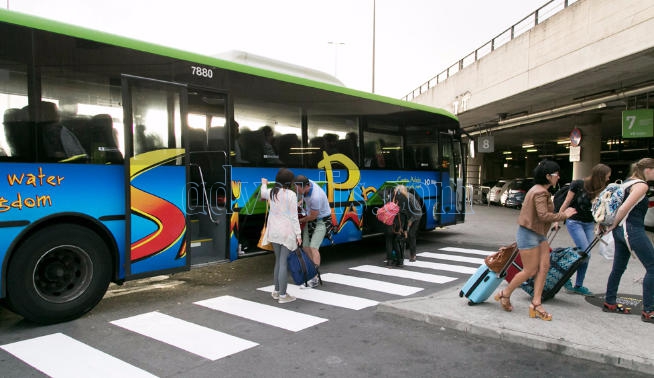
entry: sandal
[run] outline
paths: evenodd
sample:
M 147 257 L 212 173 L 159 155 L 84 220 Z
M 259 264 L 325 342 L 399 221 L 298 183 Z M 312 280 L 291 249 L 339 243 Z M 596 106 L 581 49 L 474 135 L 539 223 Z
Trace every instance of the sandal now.
M 552 315 L 546 312 L 542 306 L 542 304 L 534 304 L 533 301 L 530 305 L 529 310 L 529 317 L 531 318 L 535 318 L 537 317 L 545 321 L 551 321 L 552 319 Z M 542 310 L 538 310 L 539 307 Z
M 510 312 L 514 309 L 510 301 L 510 297 L 504 296 L 503 290 L 502 290 L 494 296 L 495 301 L 501 302 L 500 303 L 502 307 L 505 311 Z
M 654 311 L 650 311 L 648 312 L 642 311 L 641 319 L 643 322 L 654 323 Z
M 631 308 L 625 306 L 619 303 L 615 304 L 609 304 L 605 302 L 602 309 L 605 312 L 619 313 L 626 314 L 630 314 L 631 312 Z

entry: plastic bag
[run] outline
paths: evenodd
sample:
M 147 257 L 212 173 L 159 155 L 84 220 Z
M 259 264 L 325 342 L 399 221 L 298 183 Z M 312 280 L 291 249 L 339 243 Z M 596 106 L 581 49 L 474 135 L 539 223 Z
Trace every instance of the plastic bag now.
M 599 254 L 603 257 L 608 260 L 614 260 L 615 247 L 614 240 L 612 232 L 609 232 L 601 237 L 599 245 Z

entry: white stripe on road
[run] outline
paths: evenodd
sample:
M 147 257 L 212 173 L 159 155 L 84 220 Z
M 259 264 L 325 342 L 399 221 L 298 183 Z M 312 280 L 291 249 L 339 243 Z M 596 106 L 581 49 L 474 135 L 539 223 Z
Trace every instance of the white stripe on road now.
M 223 296 L 196 302 L 195 304 L 262 323 L 296 332 L 327 321 L 328 319 L 313 316 L 276 307 L 242 299 L 231 296 Z
M 397 277 L 429 282 L 442 284 L 456 280 L 456 278 L 446 276 L 422 273 L 406 270 L 402 268 L 395 268 L 391 269 L 384 267 L 369 265 L 361 265 L 363 266 L 353 267 L 349 269 L 370 273 Z
M 405 258 L 404 263 L 405 267 L 414 267 L 431 269 L 447 271 L 459 273 L 469 274 L 473 274 L 477 271 L 478 267 L 476 268 L 464 266 L 438 263 L 423 261 L 418 260 L 414 262 L 409 262 L 409 260 Z
M 323 281 L 351 286 L 375 291 L 404 296 L 412 295 L 424 289 L 423 288 L 396 284 L 383 281 L 364 278 L 332 273 L 327 273 L 320 275 Z
M 470 249 L 454 247 L 445 247 L 438 250 L 440 250 L 452 252 L 458 252 L 472 254 L 487 256 L 496 252 L 498 251 L 490 251 L 474 249 Z
M 457 255 L 444 254 L 429 252 L 423 252 L 416 255 L 419 257 L 423 257 L 437 259 L 453 261 L 460 262 L 471 263 L 479 265 L 484 263 L 484 259 L 478 258 L 461 256 Z
M 45 374 L 52 377 L 84 377 L 114 377 L 118 375 L 126 377 L 156 377 L 156 376 L 89 346 L 61 333 L 53 334 L 13 343 L 4 345 L 0 347 Z
M 157 312 L 151 312 L 110 322 L 118 326 L 179 348 L 208 359 L 216 360 L 259 345 L 256 343 L 233 336 L 202 326 L 192 323 Z
M 289 284 L 286 292 L 300 299 L 321 303 L 334 306 L 357 310 L 369 307 L 376 306 L 379 302 L 363 298 L 334 293 L 314 288 L 315 289 L 302 289 L 298 286 Z M 259 288 L 258 290 L 269 292 L 273 292 L 274 286 L 270 286 Z

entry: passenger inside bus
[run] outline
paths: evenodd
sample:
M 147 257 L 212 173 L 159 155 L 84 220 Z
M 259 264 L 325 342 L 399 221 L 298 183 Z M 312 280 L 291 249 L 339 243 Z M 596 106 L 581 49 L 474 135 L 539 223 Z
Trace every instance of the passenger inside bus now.
M 279 159 L 283 162 L 289 167 L 301 167 L 301 159 L 299 149 L 301 146 L 301 142 L 299 138 L 296 134 L 284 134 L 276 138 L 277 150 L 279 153 Z
M 250 163 L 248 160 L 244 159 L 241 150 L 241 141 L 240 127 L 239 123 L 234 120 L 232 120 L 230 124 L 231 137 L 230 154 L 231 159 L 232 157 L 232 162 L 238 165 L 246 165 Z
M 74 133 L 60 122 L 60 113 L 55 103 L 42 101 L 38 104 L 37 115 L 40 119 L 36 123 L 36 132 L 40 135 L 39 146 L 39 159 L 47 161 L 76 161 L 85 160 L 88 156 Z M 29 106 L 24 106 L 22 110 L 23 115 L 30 116 L 30 110 Z M 33 123 L 27 122 L 23 126 L 30 128 Z
M 365 147 L 364 168 L 385 168 L 385 162 L 381 148 L 381 144 L 377 141 L 370 141 L 365 143 Z
M 151 133 L 146 133 L 146 125 L 139 124 L 135 126 L 134 140 L 134 144 L 135 154 L 139 154 L 163 148 L 163 143 L 159 137 Z
M 263 141 L 263 160 L 266 165 L 274 165 L 276 166 L 284 164 L 280 159 L 278 154 L 273 145 L 274 143 L 274 132 L 272 127 L 265 125 L 260 130 L 262 135 Z
M 356 163 L 358 167 L 359 163 L 358 136 L 356 132 L 347 132 L 345 139 L 338 141 L 338 151 L 343 154 L 347 156 Z
M 323 135 L 324 141 L 324 148 L 326 152 L 330 155 L 332 155 L 338 153 L 338 142 L 339 138 L 337 134 L 329 133 L 327 133 Z

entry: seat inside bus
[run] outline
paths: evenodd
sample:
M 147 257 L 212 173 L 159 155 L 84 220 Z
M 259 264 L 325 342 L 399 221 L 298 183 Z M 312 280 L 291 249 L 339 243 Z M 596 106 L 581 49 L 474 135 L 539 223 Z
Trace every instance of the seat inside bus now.
M 34 146 L 33 128 L 31 128 L 28 119 L 28 113 L 23 109 L 12 108 L 5 110 L 3 117 L 4 132 L 6 140 L 10 150 L 9 153 L 10 159 L 14 159 L 28 160 L 33 156 Z

